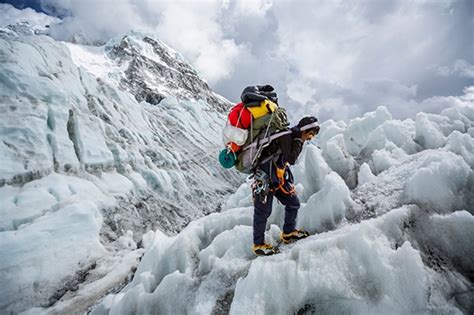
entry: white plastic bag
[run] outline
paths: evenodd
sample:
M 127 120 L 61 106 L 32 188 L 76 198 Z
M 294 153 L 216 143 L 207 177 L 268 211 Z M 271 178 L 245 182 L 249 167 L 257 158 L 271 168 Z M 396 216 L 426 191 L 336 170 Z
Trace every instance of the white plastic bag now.
M 233 142 L 238 145 L 241 146 L 246 142 L 248 135 L 248 130 L 235 127 L 228 123 L 227 123 L 224 129 L 223 130 L 223 137 L 224 145 L 226 145 L 230 142 Z

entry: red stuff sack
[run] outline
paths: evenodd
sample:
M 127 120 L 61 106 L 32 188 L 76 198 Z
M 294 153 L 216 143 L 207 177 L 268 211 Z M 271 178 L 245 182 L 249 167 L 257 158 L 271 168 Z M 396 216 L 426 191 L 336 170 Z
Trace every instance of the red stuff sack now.
M 246 108 L 245 107 L 243 103 L 239 103 L 233 107 L 230 111 L 228 118 L 229 121 L 232 126 L 240 128 L 245 129 L 249 128 L 251 124 L 252 116 L 251 112 Z

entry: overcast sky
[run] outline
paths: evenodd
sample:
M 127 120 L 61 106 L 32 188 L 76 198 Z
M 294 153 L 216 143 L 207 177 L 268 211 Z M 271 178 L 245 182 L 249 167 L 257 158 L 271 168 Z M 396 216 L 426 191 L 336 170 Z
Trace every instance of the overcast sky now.
M 314 1 L 258 1 L 228 1 L 86 0 L 45 0 L 41 1 L 16 1 L 62 17 L 63 23 L 52 28 L 52 35 L 58 39 L 69 40 L 74 33 L 81 32 L 91 40 L 105 40 L 133 29 L 153 33 L 183 55 L 196 67 L 215 90 L 232 101 L 237 102 L 242 89 L 247 85 L 260 84 L 273 84 L 279 93 L 280 104 L 288 108 L 294 118 L 310 113 L 324 119 L 349 119 L 384 104 L 396 118 L 412 117 L 419 111 L 438 112 L 447 105 L 445 96 L 463 94 L 463 88 L 474 84 L 474 1 L 423 1 L 393 0 L 339 1 L 334 0 Z

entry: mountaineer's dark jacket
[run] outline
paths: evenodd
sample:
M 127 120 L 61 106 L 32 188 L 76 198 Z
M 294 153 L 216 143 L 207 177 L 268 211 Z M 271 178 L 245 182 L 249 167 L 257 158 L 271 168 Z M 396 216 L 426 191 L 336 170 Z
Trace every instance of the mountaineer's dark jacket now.
M 280 155 L 278 159 L 274 159 L 279 162 L 279 166 L 283 166 L 287 161 L 290 165 L 294 165 L 300 154 L 303 146 L 303 142 L 301 138 L 294 132 L 291 134 L 284 135 L 272 141 L 268 147 L 264 149 L 259 160 L 262 161 L 271 155 L 277 153 L 280 149 Z
M 290 165 L 294 165 L 302 150 L 303 142 L 299 135 L 294 132 L 291 134 L 285 135 L 276 139 L 266 148 L 263 151 L 259 161 L 263 161 L 272 155 L 274 155 L 273 159 L 264 163 L 259 165 L 259 168 L 266 172 L 270 178 L 271 186 L 278 185 L 278 179 L 276 176 L 276 168 L 284 168 L 287 161 Z M 287 166 L 285 177 L 287 183 L 293 183 L 293 176 L 289 168 Z

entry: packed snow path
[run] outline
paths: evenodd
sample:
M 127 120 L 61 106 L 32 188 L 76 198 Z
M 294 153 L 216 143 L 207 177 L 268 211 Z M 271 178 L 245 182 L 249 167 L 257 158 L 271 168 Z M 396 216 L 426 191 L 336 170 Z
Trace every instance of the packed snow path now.
M 269 257 L 255 257 L 251 250 L 253 211 L 248 181 L 228 201 L 222 213 L 212 214 L 193 222 L 176 236 L 169 237 L 160 232 L 151 232 L 144 237 L 145 254 L 133 279 L 120 293 L 107 296 L 94 310 L 93 314 L 246 314 L 397 314 L 420 313 L 460 314 L 473 311 L 474 233 L 473 201 L 474 107 L 471 88 L 459 107 L 447 109 L 440 115 L 419 114 L 415 121 L 397 121 L 382 107 L 347 125 L 330 121 L 325 123 L 317 141 L 306 147 L 299 162 L 294 168 L 295 177 L 300 180 L 297 186 L 302 202 L 297 225 L 314 233 L 310 238 L 282 248 L 282 253 Z M 266 235 L 267 242 L 277 244 L 283 216 L 283 206 L 275 203 Z

